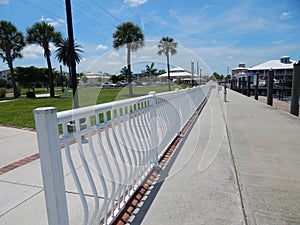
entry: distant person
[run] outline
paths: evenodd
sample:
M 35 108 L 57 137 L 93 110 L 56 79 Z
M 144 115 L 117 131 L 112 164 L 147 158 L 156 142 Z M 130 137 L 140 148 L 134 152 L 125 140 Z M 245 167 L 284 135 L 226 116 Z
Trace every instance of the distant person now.
M 224 88 L 224 102 L 227 102 L 227 87 L 225 83 Z

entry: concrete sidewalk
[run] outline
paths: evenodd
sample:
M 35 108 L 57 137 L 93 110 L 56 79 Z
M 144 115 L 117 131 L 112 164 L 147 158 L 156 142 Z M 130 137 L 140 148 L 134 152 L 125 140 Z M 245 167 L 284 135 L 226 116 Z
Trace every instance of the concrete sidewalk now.
M 131 217 L 129 224 L 136 225 L 140 224 L 147 225 L 159 224 L 162 225 L 185 224 L 245 224 L 243 214 L 238 187 L 236 181 L 234 167 L 231 158 L 230 150 L 223 113 L 224 102 L 222 102 L 222 96 L 218 96 L 216 89 L 213 89 L 206 105 L 186 139 L 182 147 L 177 148 L 173 156 L 166 167 L 162 171 L 160 178 L 154 186 L 144 202 L 140 202 L 140 208 L 136 208 L 135 215 Z
M 38 151 L 36 136 L 36 132 L 25 130 L 8 127 L 4 127 L 0 126 L 0 147 L 1 145 L 0 154 L 0 168 L 4 167 L 10 164 L 35 154 L 39 152 Z
M 46 208 L 44 203 L 43 188 L 40 166 L 40 162 L 37 155 L 33 160 L 29 158 L 38 152 L 36 132 L 7 127 L 0 127 L 0 143 L 1 147 L 0 154 L 0 194 L 0 224 L 47 224 L 46 212 Z
M 208 102 L 188 135 L 183 138 L 182 146 L 177 149 L 160 175 L 159 179 L 135 213 L 128 224 L 167 224 L 279 224 L 300 224 L 300 119 L 275 108 L 259 102 L 235 92 L 228 90 L 228 102 L 224 104 L 222 93 L 218 94 L 214 88 Z M 21 224 L 36 225 L 47 224 L 46 210 L 40 166 L 40 160 L 37 159 L 4 173 L 0 177 L 0 224 Z M 35 132 L 3 127 L 0 127 L 0 168 L 38 153 Z M 70 173 L 66 172 L 66 187 L 69 191 L 67 197 L 70 204 L 70 224 L 82 224 L 82 209 L 78 195 L 74 194 Z
M 226 121 L 230 138 L 230 142 L 236 163 L 242 191 L 243 200 L 247 217 L 249 224 L 300 224 L 300 118 L 287 113 L 275 107 L 272 107 L 232 91 L 229 91 L 229 101 L 226 105 Z
M 164 225 L 179 224 L 259 224 L 263 225 L 274 224 L 300 224 L 300 119 L 274 107 L 271 107 L 235 92 L 228 90 L 228 102 L 224 103 L 222 93 L 218 98 L 213 91 L 208 102 L 182 148 L 177 150 L 168 167 L 163 170 L 162 177 L 152 189 L 145 200 L 135 212 L 128 224 L 136 225 L 141 224 L 145 225 L 160 224 Z

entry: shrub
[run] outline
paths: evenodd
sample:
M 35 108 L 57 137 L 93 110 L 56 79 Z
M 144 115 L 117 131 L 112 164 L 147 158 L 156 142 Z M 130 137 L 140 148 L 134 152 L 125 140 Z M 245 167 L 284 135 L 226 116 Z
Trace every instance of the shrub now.
M 17 86 L 18 97 L 21 96 L 22 88 L 21 86 Z
M 0 87 L 7 87 L 7 81 L 3 79 L 0 79 Z
M 6 94 L 6 88 L 0 88 L 0 98 L 5 98 Z

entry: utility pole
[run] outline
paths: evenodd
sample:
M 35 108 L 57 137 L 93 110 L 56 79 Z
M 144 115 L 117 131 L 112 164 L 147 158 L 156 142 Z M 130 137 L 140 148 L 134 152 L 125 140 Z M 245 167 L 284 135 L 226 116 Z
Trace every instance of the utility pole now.
M 70 69 L 70 73 L 72 85 L 73 95 L 73 108 L 79 108 L 78 96 L 77 91 L 77 85 L 76 68 L 76 64 L 74 54 L 75 56 L 74 43 L 73 29 L 72 22 L 71 4 L 71 0 L 65 0 L 66 9 L 67 25 L 68 34 L 69 46 L 69 51 Z
M 300 115 L 299 114 L 299 105 L 300 87 L 300 61 L 296 61 L 298 62 L 294 63 L 293 77 L 292 88 L 292 96 L 290 108 L 290 113 L 296 116 Z

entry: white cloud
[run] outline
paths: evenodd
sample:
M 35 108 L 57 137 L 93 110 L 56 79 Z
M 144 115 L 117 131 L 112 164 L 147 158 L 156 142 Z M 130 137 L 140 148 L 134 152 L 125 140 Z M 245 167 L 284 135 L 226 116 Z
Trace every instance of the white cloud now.
M 66 23 L 65 20 L 59 18 L 55 20 L 51 18 L 44 18 L 44 16 L 42 16 L 40 20 L 43 21 L 44 21 L 53 26 L 56 27 L 63 25 L 67 24 Z
M 108 58 L 112 58 L 110 59 L 115 58 L 119 58 L 120 56 L 121 55 L 116 52 L 112 52 L 108 54 Z
M 9 0 L 0 0 L 0 4 L 9 4 Z
M 138 7 L 136 6 L 141 5 L 147 2 L 147 0 L 124 0 L 124 3 L 128 4 L 132 7 Z
M 122 62 L 118 61 L 113 61 L 111 62 L 107 62 L 108 65 L 115 66 L 119 66 L 123 64 Z
M 280 16 L 281 21 L 282 20 L 285 20 L 291 18 L 291 13 L 287 12 L 283 12 Z
M 96 49 L 102 51 L 102 50 L 106 50 L 109 48 L 107 46 L 100 44 L 99 44 Z
M 60 23 L 65 24 L 67 22 L 64 20 L 59 18 L 57 21 Z
M 26 45 L 22 52 L 24 58 L 27 59 L 38 59 L 42 57 L 43 57 L 43 52 L 44 54 L 43 48 L 38 45 L 36 45 L 32 44 L 34 45 Z
M 32 45 L 26 45 L 23 50 L 22 53 L 24 58 L 27 59 L 39 59 L 44 57 L 44 51 L 42 47 L 38 45 L 34 44 L 30 44 Z M 53 43 L 49 43 L 51 44 L 49 45 L 51 53 L 54 53 L 56 49 L 55 45 Z

